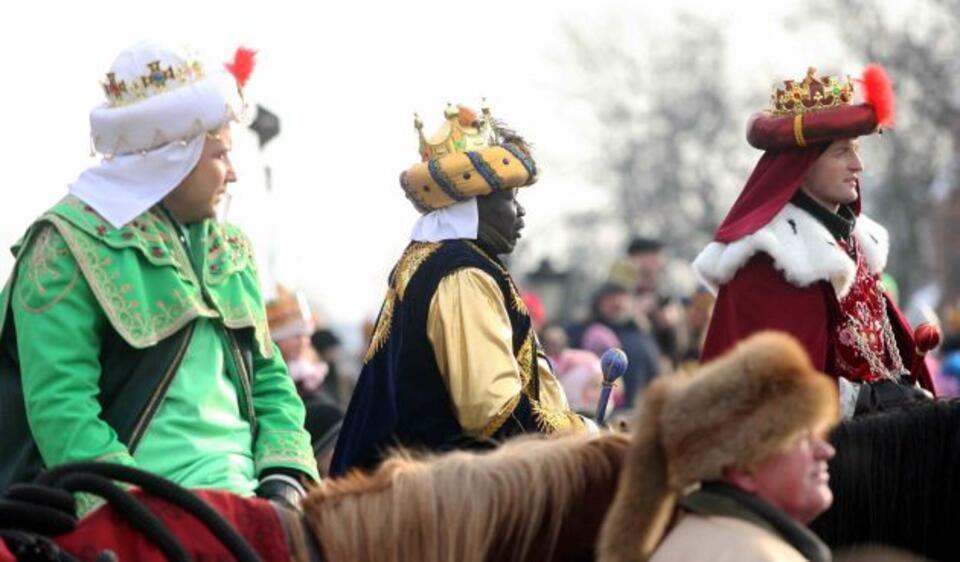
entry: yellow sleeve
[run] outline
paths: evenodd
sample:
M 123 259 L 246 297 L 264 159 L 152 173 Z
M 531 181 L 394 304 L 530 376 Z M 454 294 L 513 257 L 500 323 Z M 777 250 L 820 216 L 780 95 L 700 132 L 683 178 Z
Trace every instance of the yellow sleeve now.
M 512 329 L 501 291 L 494 279 L 488 274 L 476 268 L 463 268 L 448 275 L 441 281 L 430 303 L 427 322 L 427 334 L 432 346 L 440 372 L 448 389 L 459 423 L 467 433 L 482 434 L 490 422 L 516 402 L 522 390 L 520 370 L 512 349 Z
M 537 368 L 540 385 L 539 401 L 543 407 L 550 410 L 565 411 L 569 411 L 569 407 L 565 393 L 560 383 L 553 373 L 548 360 L 544 355 L 538 354 L 537 359 Z

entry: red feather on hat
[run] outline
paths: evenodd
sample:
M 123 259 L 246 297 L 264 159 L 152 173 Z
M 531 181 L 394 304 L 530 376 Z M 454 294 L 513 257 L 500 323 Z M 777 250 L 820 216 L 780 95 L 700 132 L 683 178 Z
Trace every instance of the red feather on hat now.
M 230 73 L 234 75 L 239 88 L 243 88 L 252 73 L 255 63 L 255 59 L 256 51 L 241 46 L 236 49 L 233 62 L 228 62 L 224 65 Z
M 863 76 L 865 102 L 874 108 L 880 126 L 890 126 L 894 123 L 895 97 L 890 79 L 884 67 L 878 64 L 870 64 L 864 69 Z

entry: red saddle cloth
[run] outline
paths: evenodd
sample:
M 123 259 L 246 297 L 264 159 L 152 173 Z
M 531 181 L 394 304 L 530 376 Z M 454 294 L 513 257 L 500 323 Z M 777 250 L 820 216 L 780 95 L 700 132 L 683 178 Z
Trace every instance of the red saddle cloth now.
M 108 504 L 88 515 L 74 531 L 56 539 L 57 545 L 84 562 L 93 562 L 103 550 L 112 550 L 121 561 L 161 562 L 167 560 L 150 539 L 134 527 Z M 291 557 L 280 520 L 273 506 L 264 499 L 246 498 L 225 492 L 200 490 L 193 492 L 213 507 L 243 536 L 264 562 L 289 562 Z M 177 506 L 135 489 L 131 494 L 164 523 L 195 560 L 212 561 L 230 561 L 234 558 L 224 545 L 197 519 Z

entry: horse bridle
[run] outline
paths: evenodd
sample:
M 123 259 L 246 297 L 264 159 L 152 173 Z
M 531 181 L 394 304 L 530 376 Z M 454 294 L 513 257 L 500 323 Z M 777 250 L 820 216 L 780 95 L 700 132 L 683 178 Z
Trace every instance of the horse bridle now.
M 277 504 L 273 504 L 285 536 L 286 542 L 289 548 L 292 559 L 296 562 L 327 562 L 322 550 L 315 536 L 311 531 L 307 519 L 298 512 Z

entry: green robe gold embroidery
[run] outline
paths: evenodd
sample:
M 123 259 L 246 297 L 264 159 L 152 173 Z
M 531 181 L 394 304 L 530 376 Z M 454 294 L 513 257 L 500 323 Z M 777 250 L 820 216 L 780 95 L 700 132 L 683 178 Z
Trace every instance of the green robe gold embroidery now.
M 230 328 L 253 328 L 252 369 L 248 391 L 237 393 L 251 396 L 240 408 L 254 428 L 251 457 L 256 459 L 256 472 L 275 467 L 293 468 L 319 479 L 308 435 L 302 428 L 304 411 L 282 359 L 268 333 L 253 256 L 247 239 L 237 228 L 208 221 L 201 224 L 205 257 L 201 286 L 172 222 L 153 209 L 121 228 L 114 228 L 74 197 L 67 197 L 36 221 L 13 249 L 18 261 L 1 295 L 0 331 L 8 318 L 16 318 L 17 333 L 33 336 L 18 338 L 20 369 L 32 436 L 47 465 L 100 458 L 127 464 L 136 463 L 113 429 L 101 418 L 99 354 L 107 328 L 111 328 L 130 345 L 140 349 L 150 347 L 197 318 L 208 317 Z
M 221 318 L 224 324 L 233 329 L 252 328 L 260 351 L 266 357 L 270 357 L 273 352 L 259 291 L 250 291 L 259 284 L 249 241 L 237 228 L 212 221 L 205 222 L 207 255 L 202 276 L 208 302 L 173 225 L 156 209 L 149 210 L 121 228 L 112 227 L 90 208 L 74 197 L 68 196 L 41 217 L 37 224 L 51 224 L 65 240 L 66 248 L 49 249 L 47 253 L 70 251 L 115 330 L 133 347 L 146 348 L 156 344 L 198 317 Z M 44 270 L 37 270 L 37 276 L 45 274 Z M 154 267 L 143 267 L 145 262 Z

